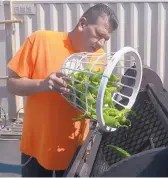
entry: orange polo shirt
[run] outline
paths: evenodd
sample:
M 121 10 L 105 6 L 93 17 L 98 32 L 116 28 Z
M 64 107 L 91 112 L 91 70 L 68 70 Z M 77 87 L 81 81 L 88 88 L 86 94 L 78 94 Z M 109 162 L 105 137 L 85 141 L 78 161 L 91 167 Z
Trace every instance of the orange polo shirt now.
M 88 134 L 89 128 L 89 121 L 87 120 L 77 121 L 75 122 L 71 119 L 80 115 L 81 113 L 67 102 L 61 95 L 51 92 L 44 92 L 36 94 L 27 97 L 27 101 L 25 105 L 23 131 L 20 148 L 21 152 L 36 158 L 43 167 L 50 170 L 63 170 L 67 168 L 78 146 L 82 144 Z M 7 66 L 21 77 L 25 77 L 31 79 L 44 79 L 52 72 L 56 72 L 60 71 L 62 65 L 68 56 L 75 52 L 70 43 L 67 33 L 63 32 L 47 31 L 40 30 L 33 33 L 28 37 Z M 102 49 L 97 52 L 104 52 Z

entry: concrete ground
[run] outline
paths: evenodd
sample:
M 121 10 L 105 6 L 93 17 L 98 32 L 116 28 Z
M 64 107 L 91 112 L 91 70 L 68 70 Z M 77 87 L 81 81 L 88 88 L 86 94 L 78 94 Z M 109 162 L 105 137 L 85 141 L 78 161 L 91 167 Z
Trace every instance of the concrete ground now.
M 14 176 L 20 177 L 21 175 L 21 166 L 20 168 L 21 158 L 19 148 L 20 141 L 18 140 L 0 140 L 0 177 L 16 177 Z

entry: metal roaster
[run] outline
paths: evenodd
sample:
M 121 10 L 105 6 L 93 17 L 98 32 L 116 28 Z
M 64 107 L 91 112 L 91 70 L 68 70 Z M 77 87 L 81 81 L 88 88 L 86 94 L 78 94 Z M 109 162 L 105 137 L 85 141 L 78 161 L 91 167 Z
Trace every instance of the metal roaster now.
M 149 67 L 143 66 L 143 77 L 139 94 L 133 107 L 136 112 L 136 116 L 130 116 L 130 118 L 132 125 L 130 129 L 121 128 L 116 131 L 112 132 L 107 132 L 97 129 L 97 125 L 93 122 L 91 126 L 90 132 L 87 138 L 82 146 L 78 151 L 74 157 L 65 175 L 68 177 L 134 177 L 142 176 L 140 177 L 147 177 L 151 176 L 156 177 L 168 176 L 168 147 L 167 149 L 168 141 L 168 92 L 164 88 L 162 84 L 161 80 L 157 74 L 153 71 Z M 128 158 L 124 158 L 119 154 L 112 149 L 106 146 L 110 144 L 117 146 L 125 150 L 132 155 Z

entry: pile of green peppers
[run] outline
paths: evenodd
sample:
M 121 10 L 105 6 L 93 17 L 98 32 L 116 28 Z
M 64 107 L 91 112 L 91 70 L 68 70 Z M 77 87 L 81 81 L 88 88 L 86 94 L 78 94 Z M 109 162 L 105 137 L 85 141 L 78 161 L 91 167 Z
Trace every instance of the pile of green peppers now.
M 84 118 L 87 119 L 96 119 L 96 101 L 101 80 L 103 73 L 102 71 L 95 71 L 91 72 L 90 67 L 89 67 L 83 71 L 75 73 L 71 73 L 70 72 L 69 77 L 74 79 L 73 80 L 69 80 L 69 86 L 71 86 L 70 90 L 71 89 L 74 94 L 73 96 L 72 94 L 69 99 L 74 102 L 75 98 L 74 95 L 76 94 L 76 98 L 75 104 L 76 102 L 80 109 L 81 108 L 86 111 L 87 110 L 84 114 L 78 117 L 72 119 L 75 120 L 79 120 Z M 129 113 L 134 114 L 135 114 L 132 110 L 128 109 L 119 110 L 115 108 L 114 104 L 111 97 L 113 92 L 120 89 L 120 86 L 116 84 L 121 80 L 118 77 L 113 74 L 112 74 L 109 79 L 105 90 L 105 94 L 103 100 L 104 107 L 103 108 L 103 115 L 105 124 L 113 128 L 124 127 L 128 128 L 131 124 L 130 120 L 129 120 L 124 116 Z

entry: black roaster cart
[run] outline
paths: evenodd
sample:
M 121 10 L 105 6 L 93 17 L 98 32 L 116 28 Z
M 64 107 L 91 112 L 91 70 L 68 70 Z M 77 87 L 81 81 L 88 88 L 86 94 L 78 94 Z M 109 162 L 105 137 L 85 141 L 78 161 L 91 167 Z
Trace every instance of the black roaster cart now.
M 130 116 L 130 118 L 132 125 L 130 129 L 121 128 L 116 131 L 112 132 L 104 132 L 96 128 L 97 124 L 94 122 L 92 122 L 90 128 L 90 132 L 86 140 L 82 146 L 75 155 L 68 169 L 65 174 L 65 176 L 70 177 L 168 177 L 168 147 L 167 149 L 168 141 L 168 92 L 164 88 L 162 84 L 161 80 L 157 74 L 149 68 L 143 65 L 143 77 L 141 87 L 135 103 L 133 108 L 136 112 L 136 116 Z M 106 146 L 110 144 L 117 146 L 125 150 L 132 155 L 128 158 L 124 158 L 119 154 L 111 148 Z

